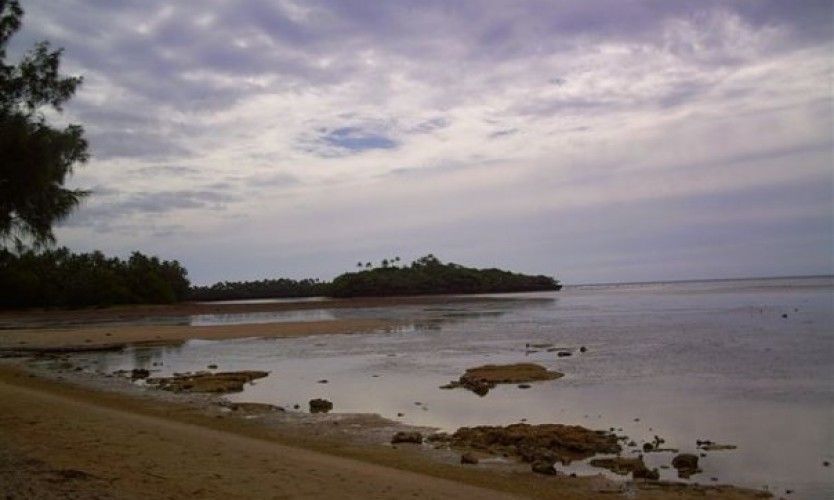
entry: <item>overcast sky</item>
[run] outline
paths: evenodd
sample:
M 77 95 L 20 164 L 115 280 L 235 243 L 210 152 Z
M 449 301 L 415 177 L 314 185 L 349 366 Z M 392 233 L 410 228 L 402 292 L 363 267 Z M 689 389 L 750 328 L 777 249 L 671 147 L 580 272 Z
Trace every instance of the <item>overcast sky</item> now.
M 16 56 L 40 38 L 65 48 L 64 71 L 85 76 L 85 83 L 60 119 L 84 125 L 94 158 L 77 171 L 71 183 L 95 192 L 57 231 L 60 245 L 123 255 L 135 249 L 182 261 L 195 283 L 283 276 L 329 278 L 364 261 L 400 255 L 405 261 L 432 252 L 445 261 L 554 275 L 568 283 L 832 273 L 834 246 L 832 122 L 832 4 L 830 0 L 555 1 L 270 1 L 24 0 L 24 28 L 12 43 Z

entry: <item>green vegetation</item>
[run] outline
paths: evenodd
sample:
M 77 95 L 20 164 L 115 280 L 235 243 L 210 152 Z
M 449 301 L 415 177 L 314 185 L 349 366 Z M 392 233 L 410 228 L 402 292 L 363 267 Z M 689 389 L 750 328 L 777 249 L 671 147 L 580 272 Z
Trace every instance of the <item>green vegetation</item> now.
M 481 269 L 469 268 L 453 263 L 443 263 L 432 254 L 413 261 L 410 266 L 399 267 L 393 266 L 389 260 L 383 260 L 382 267 L 340 275 L 330 284 L 329 295 L 335 297 L 382 296 L 475 293 L 496 293 L 559 290 L 561 286 L 558 281 L 551 277 L 539 275 L 533 276 L 514 273 L 497 269 Z
M 495 269 L 474 269 L 451 263 L 444 264 L 432 254 L 413 261 L 409 266 L 397 267 L 401 257 L 383 258 L 377 268 L 370 262 L 357 262 L 356 267 L 362 271 L 341 274 L 331 282 L 322 282 L 316 279 L 295 280 L 281 279 L 241 282 L 220 282 L 210 286 L 192 287 L 188 299 L 202 301 L 326 296 L 337 297 L 422 295 L 431 294 L 494 293 L 559 290 L 561 286 L 557 280 L 546 276 L 531 276 Z
M 40 252 L 28 251 L 16 254 L 0 249 L 0 307 L 77 307 L 140 303 L 171 303 L 184 300 L 189 288 L 186 270 L 176 261 L 164 261 L 135 252 L 126 260 L 105 257 L 101 252 L 74 254 L 65 248 Z
M 20 29 L 23 12 L 17 0 L 0 0 L 0 243 L 11 243 L 20 249 L 28 239 L 36 245 L 53 242 L 52 225 L 70 213 L 88 192 L 63 187 L 74 166 L 88 160 L 87 145 L 81 126 L 71 124 L 62 129 L 52 127 L 47 123 L 44 111 L 61 112 L 63 104 L 71 98 L 82 81 L 80 77 L 63 77 L 59 72 L 62 49 L 52 50 L 48 42 L 40 42 L 16 64 L 6 64 L 6 48 L 11 37 Z
M 290 279 L 268 279 L 259 281 L 239 282 L 219 282 L 210 286 L 198 286 L 192 287 L 188 295 L 189 300 L 205 301 L 280 298 L 309 297 L 327 295 L 329 284 L 315 279 L 294 280 Z

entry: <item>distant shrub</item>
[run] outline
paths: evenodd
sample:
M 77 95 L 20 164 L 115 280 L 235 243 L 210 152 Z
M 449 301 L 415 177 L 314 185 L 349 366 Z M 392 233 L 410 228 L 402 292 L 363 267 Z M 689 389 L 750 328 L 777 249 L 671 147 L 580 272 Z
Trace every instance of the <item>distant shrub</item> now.
M 329 284 L 315 279 L 294 280 L 281 278 L 283 279 L 268 279 L 256 281 L 230 282 L 219 282 L 209 286 L 196 286 L 191 288 L 188 295 L 190 300 L 210 301 L 217 300 L 233 300 L 306 297 L 327 295 Z
M 383 262 L 383 267 L 343 274 L 334 279 L 329 288 L 329 295 L 336 297 L 379 296 L 474 293 L 500 293 L 534 291 L 560 290 L 561 286 L 558 281 L 551 277 L 540 275 L 535 276 L 520 274 L 493 268 L 489 269 L 468 268 L 454 263 L 443 263 L 431 254 L 414 261 L 410 266 L 400 267 L 389 267 L 387 262 Z
M 140 303 L 170 303 L 184 300 L 189 287 L 186 270 L 176 261 L 164 261 L 135 252 L 127 260 L 109 258 L 100 252 L 75 254 L 64 248 L 39 252 L 27 251 L 17 254 L 0 249 L 0 307 L 77 307 Z

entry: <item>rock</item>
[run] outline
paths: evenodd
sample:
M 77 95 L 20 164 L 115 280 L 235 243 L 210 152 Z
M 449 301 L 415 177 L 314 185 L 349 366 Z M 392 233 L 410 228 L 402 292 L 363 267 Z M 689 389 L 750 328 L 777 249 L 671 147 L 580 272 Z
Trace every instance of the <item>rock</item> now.
M 208 367 L 206 368 L 211 369 L 217 369 L 218 367 L 218 365 L 214 364 L 210 364 L 206 366 Z
M 478 457 L 471 453 L 467 452 L 467 453 L 462 454 L 460 458 L 460 463 L 463 464 L 470 464 L 474 465 L 479 463 L 479 461 Z
M 527 389 L 531 388 L 531 385 L 529 384 L 519 384 L 517 387 L 520 389 Z
M 333 406 L 332 402 L 325 399 L 316 398 L 309 401 L 310 413 L 326 413 L 332 410 Z
M 587 352 L 588 349 L 584 346 L 581 346 L 580 348 L 580 352 L 583 353 Z
M 780 316 L 784 319 L 788 318 L 788 314 L 785 313 Z
M 403 417 L 404 415 L 404 413 L 400 412 L 398 412 L 397 415 L 397 417 Z
M 449 434 L 445 432 L 437 432 L 430 435 L 426 437 L 426 442 L 448 442 L 451 438 Z
M 678 472 L 678 476 L 682 478 L 687 478 L 701 471 L 698 467 L 698 456 L 684 453 L 675 456 L 672 461 L 672 465 Z
M 651 452 L 654 448 L 653 444 L 649 443 L 644 443 L 642 448 L 644 452 Z
M 221 372 L 213 373 L 205 372 L 180 374 L 176 373 L 171 377 L 147 378 L 147 383 L 168 391 L 179 392 L 198 392 L 215 393 L 238 392 L 243 390 L 244 385 L 256 379 L 268 376 L 268 372 L 260 371 L 242 371 L 238 372 Z
M 830 466 L 830 462 L 828 461 L 823 461 L 823 466 L 828 467 Z
M 551 463 L 558 460 L 567 463 L 573 460 L 580 460 L 591 457 L 598 453 L 617 453 L 621 451 L 616 436 L 604 431 L 595 431 L 579 426 L 556 424 L 544 424 L 534 425 L 523 423 L 518 423 L 505 426 L 460 427 L 451 437 L 450 444 L 456 448 L 466 448 L 484 451 L 496 455 L 515 456 L 526 462 L 550 461 Z
M 406 443 L 410 443 L 419 444 L 423 442 L 423 438 L 421 433 L 416 431 L 398 431 L 391 439 L 391 444 Z
M 554 467 L 554 462 L 550 461 L 536 461 L 531 464 L 531 470 L 536 473 L 547 475 L 556 475 L 557 473 Z
M 293 407 L 293 409 L 297 410 L 300 409 L 300 405 L 298 404 L 294 404 Z
M 558 351 L 557 354 L 558 357 L 565 357 L 572 356 L 572 353 L 568 351 Z
M 324 379 L 320 380 L 316 383 L 323 384 L 327 384 L 328 382 L 328 380 L 327 379 Z
M 516 384 L 537 381 L 559 379 L 564 374 L 553 371 L 548 371 L 545 367 L 531 363 L 518 363 L 506 365 L 486 365 L 469 369 L 457 381 L 453 381 L 441 387 L 441 389 L 451 389 L 459 387 L 465 388 L 481 396 L 485 396 L 488 392 L 498 384 Z
M 633 441 L 629 441 L 629 444 L 628 442 L 627 446 L 632 447 L 638 446 L 636 442 L 632 440 Z
M 134 369 L 132 370 L 131 371 L 131 379 L 134 380 L 147 379 L 150 375 L 150 374 L 149 370 L 145 369 Z

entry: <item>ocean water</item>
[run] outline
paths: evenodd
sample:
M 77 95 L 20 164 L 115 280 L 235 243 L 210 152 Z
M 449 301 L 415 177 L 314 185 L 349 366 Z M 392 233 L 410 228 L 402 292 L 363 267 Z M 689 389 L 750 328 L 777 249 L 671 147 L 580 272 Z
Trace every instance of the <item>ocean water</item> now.
M 520 422 L 577 424 L 596 429 L 620 429 L 638 444 L 623 453 L 630 455 L 656 435 L 665 439 L 664 446 L 698 454 L 696 438 L 739 447 L 735 450 L 710 452 L 699 461 L 703 471 L 689 480 L 702 483 L 726 483 L 767 489 L 778 496 L 792 489 L 796 498 L 834 498 L 834 472 L 822 462 L 834 462 L 834 277 L 575 286 L 553 293 L 498 295 L 479 302 L 355 309 L 323 309 L 192 318 L 192 324 L 217 324 L 367 317 L 403 319 L 405 326 L 387 331 L 289 339 L 245 339 L 215 342 L 196 340 L 177 347 L 135 348 L 97 355 L 94 368 L 107 371 L 140 367 L 160 370 L 159 374 L 201 370 L 214 363 L 222 370 L 263 369 L 271 373 L 229 400 L 267 402 L 289 408 L 320 396 L 332 400 L 336 411 L 378 413 L 387 418 L 452 431 L 462 426 Z M 483 398 L 463 389 L 439 390 L 439 386 L 459 377 L 468 368 L 488 363 L 511 363 L 531 361 L 566 374 L 562 379 L 532 384 L 526 391 L 513 385 L 499 386 Z M 651 453 L 644 456 L 650 468 L 669 464 L 674 453 Z M 571 356 L 563 357 L 527 344 L 548 344 L 573 351 Z M 661 469 L 661 478 L 677 480 L 674 469 Z M 571 469 L 591 473 L 589 466 L 579 463 Z

